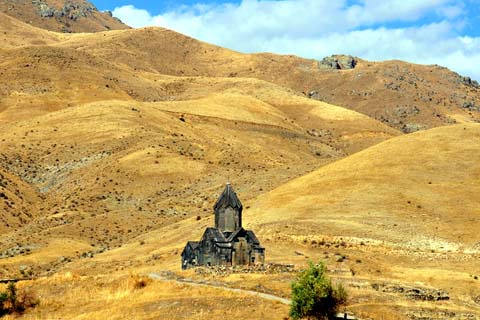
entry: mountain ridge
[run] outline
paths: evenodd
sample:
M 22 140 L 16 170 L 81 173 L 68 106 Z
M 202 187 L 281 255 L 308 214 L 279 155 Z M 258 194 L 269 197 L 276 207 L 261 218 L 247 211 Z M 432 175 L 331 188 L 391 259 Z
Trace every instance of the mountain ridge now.
M 461 76 L 442 67 L 418 65 L 399 61 L 371 62 L 356 58 L 354 67 L 347 69 L 332 67 L 322 61 L 301 58 L 291 55 L 276 55 L 268 53 L 244 54 L 205 43 L 169 30 L 155 27 L 151 27 L 112 34 L 99 48 L 95 41 L 86 38 L 72 46 L 87 52 L 93 52 L 106 59 L 128 65 L 134 69 L 176 76 L 240 77 L 255 78 L 281 85 L 305 96 L 358 111 L 406 133 L 447 124 L 480 121 L 480 89 L 474 80 Z M 116 54 L 108 48 L 117 49 Z
M 0 12 L 37 27 L 52 31 L 67 33 L 76 32 L 96 32 L 108 30 L 125 29 L 130 28 L 112 15 L 111 12 L 100 12 L 90 1 L 83 0 L 3 0 L 0 3 Z

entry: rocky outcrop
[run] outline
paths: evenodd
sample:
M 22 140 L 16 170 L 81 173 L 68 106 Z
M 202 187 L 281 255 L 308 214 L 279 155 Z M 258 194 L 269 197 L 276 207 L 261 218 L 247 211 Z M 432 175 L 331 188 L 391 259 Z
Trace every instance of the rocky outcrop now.
M 54 7 L 50 7 L 45 0 L 32 0 L 32 4 L 37 6 L 37 11 L 39 16 L 46 18 L 56 17 L 59 18 L 65 17 L 71 20 L 75 21 L 79 19 L 88 17 L 97 10 L 93 5 L 87 2 L 79 2 L 71 0 L 67 1 L 64 6 L 58 9 Z
M 4 13 L 16 19 L 36 27 L 56 32 L 72 33 L 75 32 L 100 32 L 110 30 L 130 29 L 110 12 L 101 12 L 92 3 L 87 0 L 0 0 L 0 13 Z
M 456 320 L 476 320 L 478 319 L 476 315 L 472 313 L 466 312 L 459 312 L 444 310 L 415 310 L 406 313 L 407 319 L 414 320 L 445 320 L 449 319 Z
M 441 290 L 428 288 L 412 287 L 396 285 L 378 284 L 372 284 L 372 288 L 378 291 L 389 293 L 398 293 L 403 295 L 410 299 L 414 300 L 429 301 L 434 301 L 449 300 L 450 298 L 447 292 Z
M 480 106 L 477 106 L 474 101 L 467 101 L 462 104 L 462 108 L 466 109 L 470 111 L 480 111 Z
M 466 77 L 462 76 L 459 75 L 459 79 L 461 83 L 465 84 L 467 86 L 475 88 L 480 88 L 480 84 L 476 81 L 471 79 L 470 77 Z
M 352 69 L 356 66 L 358 61 L 355 57 L 348 55 L 331 55 L 333 56 L 323 58 L 318 64 L 318 68 L 322 69 L 343 70 Z
M 195 274 L 205 275 L 226 276 L 233 274 L 248 274 L 252 273 L 271 274 L 275 274 L 292 273 L 296 271 L 295 266 L 291 264 L 269 263 L 264 265 L 246 266 L 237 266 L 233 267 L 221 266 L 199 267 L 195 268 Z
M 424 125 L 417 123 L 407 123 L 402 126 L 401 129 L 404 133 L 411 133 L 426 129 L 428 128 Z
M 56 12 L 55 8 L 52 8 L 47 5 L 48 4 L 43 3 L 39 3 L 38 6 L 38 13 L 40 17 L 47 18 L 54 17 Z
M 0 251 L 0 259 L 3 259 L 13 257 L 20 255 L 30 255 L 33 250 L 38 248 L 38 245 L 26 245 L 18 244 L 15 246 L 7 249 L 3 251 Z

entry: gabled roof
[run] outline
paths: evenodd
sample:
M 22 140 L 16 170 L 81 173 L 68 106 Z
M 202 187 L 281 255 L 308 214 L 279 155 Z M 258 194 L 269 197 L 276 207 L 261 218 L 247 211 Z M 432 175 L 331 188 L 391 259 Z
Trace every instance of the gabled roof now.
M 198 247 L 199 243 L 200 242 L 192 241 L 188 241 L 181 254 L 183 256 L 189 246 L 190 246 L 192 250 L 194 250 Z
M 194 241 L 188 241 L 187 244 L 187 246 L 189 246 L 194 250 L 198 247 L 199 243 L 200 242 Z
M 224 190 L 218 199 L 214 206 L 214 210 L 218 210 L 218 209 L 230 206 L 230 207 L 235 208 L 242 210 L 243 206 L 232 187 L 230 183 L 227 183 Z
M 234 232 L 230 234 L 227 240 L 229 242 L 231 242 L 236 238 L 246 233 L 245 229 L 242 228 L 244 227 L 241 227 Z
M 246 231 L 247 233 L 249 238 L 251 238 L 253 243 L 256 244 L 260 245 L 260 243 L 254 232 L 252 230 L 248 230 Z
M 259 245 L 260 243 L 254 232 L 251 230 L 246 230 L 242 228 L 239 228 L 228 237 L 227 241 L 230 242 L 231 242 L 236 238 L 240 236 L 246 236 L 251 239 L 254 244 Z
M 202 239 L 204 238 L 207 233 L 211 234 L 215 242 L 227 242 L 226 238 L 220 230 L 216 228 L 208 227 L 205 231 L 203 237 L 202 235 Z

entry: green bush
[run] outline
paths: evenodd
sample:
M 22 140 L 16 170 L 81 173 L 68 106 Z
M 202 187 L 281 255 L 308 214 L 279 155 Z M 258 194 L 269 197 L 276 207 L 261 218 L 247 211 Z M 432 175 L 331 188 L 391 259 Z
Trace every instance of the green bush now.
M 8 295 L 6 293 L 0 292 L 0 317 L 7 313 L 4 307 L 4 303 L 8 300 Z
M 27 308 L 31 308 L 37 306 L 38 302 L 30 292 L 24 291 L 19 294 L 15 285 L 16 284 L 12 282 L 8 284 L 6 292 L 0 292 L 0 317 L 4 315 L 9 314 L 15 313 L 20 314 L 24 312 Z
M 296 320 L 306 317 L 320 319 L 329 319 L 335 314 L 340 306 L 346 304 L 347 294 L 342 285 L 333 286 L 326 273 L 328 271 L 322 262 L 315 264 L 310 261 L 307 269 L 300 272 L 296 279 L 291 283 L 292 293 L 292 300 L 290 312 L 291 318 Z

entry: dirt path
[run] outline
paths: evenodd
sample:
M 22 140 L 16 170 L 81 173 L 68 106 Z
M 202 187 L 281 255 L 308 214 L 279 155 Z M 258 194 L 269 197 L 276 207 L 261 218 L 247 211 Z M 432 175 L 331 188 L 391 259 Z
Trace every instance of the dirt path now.
M 146 275 L 153 280 L 169 281 L 173 281 L 194 286 L 208 287 L 212 287 L 221 289 L 226 291 L 245 294 L 259 297 L 267 300 L 279 302 L 290 306 L 291 300 L 287 299 L 277 296 L 269 294 L 259 292 L 251 290 L 240 289 L 236 288 L 230 288 L 223 285 L 209 282 L 208 283 L 191 279 L 178 279 L 170 277 L 157 273 L 150 273 Z
M 153 280 L 168 281 L 174 281 L 178 283 L 187 284 L 193 286 L 216 288 L 230 292 L 239 293 L 255 296 L 266 300 L 278 302 L 284 304 L 289 305 L 291 304 L 291 300 L 270 294 L 262 293 L 257 291 L 226 287 L 225 284 L 206 281 L 203 281 L 186 278 L 176 278 L 171 275 L 168 275 L 156 273 L 148 273 L 147 276 Z M 358 320 L 354 315 L 342 313 L 338 313 L 335 315 L 335 319 L 339 319 Z

